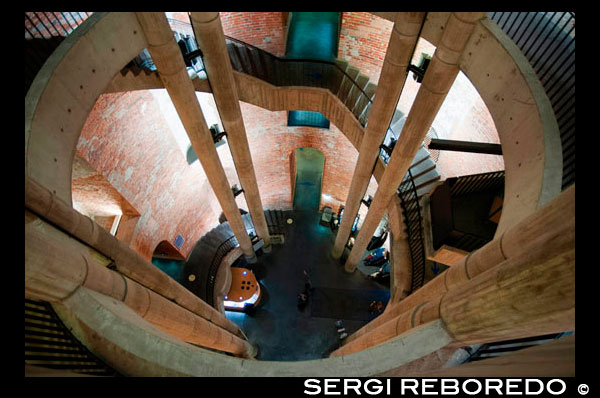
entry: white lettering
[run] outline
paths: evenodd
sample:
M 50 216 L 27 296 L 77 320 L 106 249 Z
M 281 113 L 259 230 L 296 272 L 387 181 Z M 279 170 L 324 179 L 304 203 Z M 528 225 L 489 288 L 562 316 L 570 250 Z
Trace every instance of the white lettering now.
M 305 380 L 304 384 L 306 388 L 313 388 L 316 390 L 314 391 L 304 390 L 304 393 L 308 395 L 315 395 L 320 394 L 321 390 L 320 385 L 319 386 L 320 381 L 316 379 L 308 379 L 306 380 Z M 315 386 L 313 382 L 317 384 Z
M 383 390 L 383 386 L 381 386 L 381 381 L 377 379 L 368 379 L 364 384 L 364 389 L 367 394 L 371 395 L 375 395 L 379 394 Z M 368 387 L 371 383 L 376 383 L 377 385 L 374 391 L 370 391 Z
M 501 379 L 486 379 L 485 388 L 485 393 L 486 395 L 490 395 L 490 390 L 495 390 L 498 395 L 503 395 L 501 390 L 503 383 Z M 491 383 L 494 382 L 494 384 Z
M 550 394 L 555 395 L 559 395 L 563 393 L 566 389 L 566 384 L 560 379 L 552 379 L 546 384 L 546 388 Z M 551 389 L 549 386 L 555 382 L 559 382 L 562 386 L 562 388 L 561 390 L 557 392 Z
M 464 381 L 462 385 L 462 389 L 466 394 L 471 395 L 475 395 L 479 393 L 482 389 L 482 386 L 480 382 L 476 379 L 468 379 Z M 477 385 L 477 390 L 475 391 L 469 391 L 466 387 L 467 384 L 471 382 L 475 382 Z
M 441 394 L 444 395 L 458 395 L 459 391 L 458 384 L 459 384 L 458 380 L 454 379 L 442 379 L 441 382 Z M 451 389 L 452 392 L 450 392 L 450 387 Z M 453 385 L 448 385 L 448 384 L 452 384 Z
M 417 391 L 418 385 L 418 380 L 412 379 L 401 379 L 401 395 L 405 395 L 405 393 L 406 389 L 410 389 L 413 393 L 415 395 L 419 395 Z M 407 382 L 408 383 L 412 383 L 412 386 L 407 386 Z
M 325 379 L 325 381 L 324 386 L 325 384 L 324 390 L 324 394 L 327 395 L 341 395 L 341 392 L 337 391 L 334 391 L 330 392 L 330 387 L 336 387 L 335 383 L 341 380 L 339 379 Z
M 525 392 L 526 395 L 539 395 L 544 389 L 544 387 L 543 382 L 538 379 L 526 379 Z M 530 389 L 530 382 L 534 382 L 538 384 L 539 388 L 539 390 L 533 393 Z
M 438 380 L 436 379 L 422 379 L 421 391 L 422 395 L 438 395 L 437 391 L 427 391 L 427 388 L 432 388 L 436 386 L 433 383 Z
M 358 379 L 344 379 L 344 395 L 348 395 L 348 390 L 352 389 L 353 390 L 355 391 L 357 395 L 361 395 L 360 390 L 361 385 L 361 381 Z M 355 382 L 358 384 L 352 385 L 354 386 L 350 385 L 350 382 Z
M 522 392 L 518 391 L 511 391 L 511 389 L 518 388 L 519 386 L 514 384 L 514 382 L 519 382 L 522 380 L 520 379 L 507 379 L 506 382 L 506 394 L 509 395 L 522 395 Z

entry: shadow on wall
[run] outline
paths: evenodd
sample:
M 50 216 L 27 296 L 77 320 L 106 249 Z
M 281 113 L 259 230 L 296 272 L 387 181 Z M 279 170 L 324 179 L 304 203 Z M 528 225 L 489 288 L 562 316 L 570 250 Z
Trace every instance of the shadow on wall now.
M 318 212 L 319 210 L 321 195 L 321 189 L 323 178 L 323 171 L 325 158 L 322 152 L 313 148 L 297 148 L 295 151 L 296 167 L 293 206 L 294 210 L 303 211 Z

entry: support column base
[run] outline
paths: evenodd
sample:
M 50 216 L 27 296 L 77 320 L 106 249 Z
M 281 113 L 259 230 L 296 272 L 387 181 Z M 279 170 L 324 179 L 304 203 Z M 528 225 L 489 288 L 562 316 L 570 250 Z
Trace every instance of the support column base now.
M 245 357 L 247 359 L 255 359 L 258 354 L 259 350 L 257 346 L 253 344 L 249 344 L 249 348 Z
M 344 271 L 347 273 L 351 274 L 355 272 L 356 271 L 356 267 L 353 268 L 349 270 L 348 268 L 344 267 Z

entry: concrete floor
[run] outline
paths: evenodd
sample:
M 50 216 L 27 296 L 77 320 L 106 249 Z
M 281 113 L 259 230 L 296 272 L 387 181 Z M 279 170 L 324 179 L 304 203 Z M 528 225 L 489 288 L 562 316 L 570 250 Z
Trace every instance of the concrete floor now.
M 370 280 L 365 275 L 370 269 L 361 266 L 352 274 L 345 273 L 342 263 L 329 257 L 336 236 L 330 228 L 319 224 L 321 213 L 299 209 L 286 212 L 284 217 L 292 219 L 294 223 L 285 225 L 285 244 L 274 245 L 271 252 L 258 257 L 258 263 L 246 266 L 253 270 L 263 289 L 263 300 L 252 313 L 245 313 L 226 311 L 227 317 L 240 326 L 251 342 L 259 347 L 258 359 L 286 361 L 315 359 L 325 357 L 341 343 L 334 322 L 341 318 L 348 333 L 354 332 L 376 316 L 368 312 L 368 304 L 373 300 L 382 300 L 385 304 L 389 298 L 389 287 Z M 308 271 L 314 289 L 304 310 L 297 308 L 297 295 L 304 289 L 303 269 Z

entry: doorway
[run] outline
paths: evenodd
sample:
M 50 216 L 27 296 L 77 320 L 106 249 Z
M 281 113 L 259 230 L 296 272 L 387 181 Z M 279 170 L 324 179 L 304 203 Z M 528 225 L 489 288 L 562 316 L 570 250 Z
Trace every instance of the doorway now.
M 313 212 L 318 212 L 320 207 L 321 191 L 322 182 L 325 157 L 319 150 L 308 147 L 306 148 L 297 148 L 295 151 L 295 167 L 296 165 L 293 205 L 293 209 L 298 211 Z

